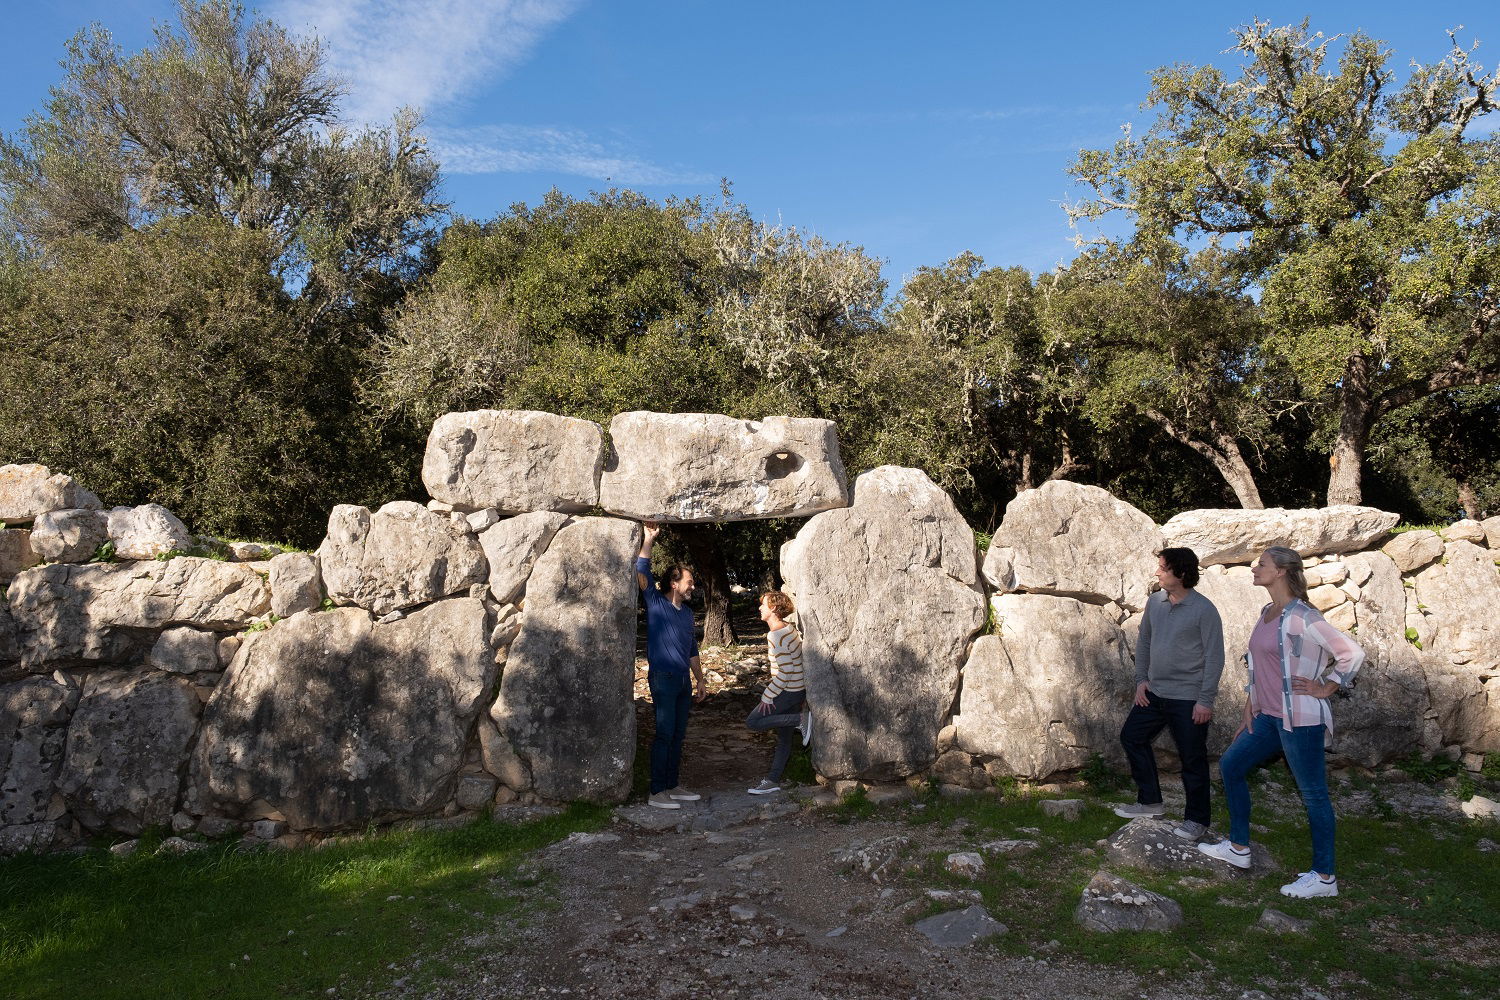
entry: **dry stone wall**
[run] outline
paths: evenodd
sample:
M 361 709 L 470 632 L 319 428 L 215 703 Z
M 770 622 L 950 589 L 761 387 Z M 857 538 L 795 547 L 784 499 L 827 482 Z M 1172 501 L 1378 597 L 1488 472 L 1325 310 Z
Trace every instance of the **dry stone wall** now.
M 1500 753 L 1499 518 L 1391 535 L 1396 515 L 1364 508 L 1187 512 L 1162 525 L 1099 488 L 1058 481 L 1016 497 L 984 553 L 947 495 L 918 469 L 876 468 L 847 489 L 833 426 L 826 421 L 622 413 L 606 439 L 599 425 L 525 410 L 447 414 L 435 423 L 422 464 L 431 502 L 335 507 L 317 553 L 202 538 L 159 505 L 109 509 L 76 482 L 41 466 L 0 466 L 0 854 L 62 847 L 89 833 L 135 834 L 150 827 L 294 840 L 411 817 L 467 815 L 499 804 L 580 799 L 613 803 L 628 795 L 637 740 L 632 702 L 638 516 L 691 523 L 813 514 L 782 552 L 783 575 L 798 600 L 815 732 L 814 763 L 823 780 L 925 780 L 981 788 L 1004 774 L 1036 779 L 1082 767 L 1096 752 L 1118 762 L 1117 732 L 1133 691 L 1133 644 L 1160 546 L 1188 543 L 1207 563 L 1199 589 L 1221 609 L 1229 654 L 1210 746 L 1225 747 L 1244 701 L 1242 653 L 1265 594 L 1251 584 L 1248 564 L 1266 544 L 1291 544 L 1306 556 L 1312 600 L 1335 625 L 1353 632 L 1369 656 L 1352 697 L 1337 702 L 1336 756 L 1373 767 L 1414 752 Z

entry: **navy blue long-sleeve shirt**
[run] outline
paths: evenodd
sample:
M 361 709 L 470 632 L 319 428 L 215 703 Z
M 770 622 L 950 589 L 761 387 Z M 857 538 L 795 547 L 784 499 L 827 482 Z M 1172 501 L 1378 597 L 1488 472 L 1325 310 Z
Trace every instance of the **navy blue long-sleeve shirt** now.
M 635 569 L 645 578 L 646 584 L 642 592 L 646 615 L 647 637 L 647 657 L 649 670 L 685 675 L 690 671 L 690 659 L 699 655 L 699 647 L 695 636 L 693 611 L 689 605 L 674 606 L 671 600 L 658 589 L 649 558 L 637 556 Z

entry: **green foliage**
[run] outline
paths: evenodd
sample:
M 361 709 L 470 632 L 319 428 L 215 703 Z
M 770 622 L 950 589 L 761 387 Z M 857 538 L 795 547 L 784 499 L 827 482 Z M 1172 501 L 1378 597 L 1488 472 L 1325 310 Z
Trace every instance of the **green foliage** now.
M 1109 766 L 1100 753 L 1093 752 L 1079 772 L 1079 779 L 1085 782 L 1095 794 L 1107 793 L 1128 786 L 1128 781 L 1126 777 Z
M 1405 630 L 1405 639 L 1412 645 L 1419 649 L 1423 649 L 1423 645 L 1420 639 L 1419 631 L 1416 628 L 1408 626 Z
M 1487 753 L 1484 757 L 1483 765 L 1480 773 L 1482 777 L 1491 780 L 1500 780 L 1500 753 Z
M 1442 755 L 1425 758 L 1415 752 L 1406 758 L 1397 762 L 1396 766 L 1416 780 L 1428 784 L 1434 784 L 1444 779 L 1457 776 L 1462 770 L 1460 761 Z
M 107 540 L 98 546 L 88 562 L 97 563 L 111 563 L 116 561 L 116 543 L 112 540 Z
M 284 618 L 274 614 L 268 614 L 264 619 L 254 622 L 244 630 L 245 634 L 250 634 L 268 630 Z

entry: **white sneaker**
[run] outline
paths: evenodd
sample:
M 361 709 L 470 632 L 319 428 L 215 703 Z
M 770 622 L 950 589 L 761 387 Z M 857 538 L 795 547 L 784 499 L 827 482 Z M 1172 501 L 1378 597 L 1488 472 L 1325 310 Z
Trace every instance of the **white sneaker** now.
M 701 795 L 679 786 L 669 790 L 665 793 L 672 799 L 682 801 L 697 801 L 701 799 Z
M 763 779 L 759 784 L 751 788 L 747 789 L 748 793 L 754 795 L 766 795 L 780 791 L 780 785 L 767 779 Z
M 1163 816 L 1165 812 L 1164 803 L 1145 804 L 1131 803 L 1114 806 L 1112 811 L 1119 817 L 1127 819 L 1148 818 L 1158 818 Z
M 1233 866 L 1243 869 L 1249 869 L 1251 865 L 1251 853 L 1248 848 L 1243 853 L 1234 848 L 1228 839 L 1213 844 L 1197 843 L 1197 850 L 1209 857 L 1223 861 Z
M 812 730 L 812 719 L 810 710 L 804 709 L 801 714 L 797 728 L 802 737 L 802 743 L 804 746 L 809 744 Z
M 680 809 L 681 805 L 670 798 L 667 792 L 663 791 L 650 795 L 647 801 L 650 806 L 662 809 Z
M 1288 897 L 1297 898 L 1337 897 L 1338 893 L 1337 878 L 1325 881 L 1315 872 L 1303 872 L 1293 882 L 1281 887 L 1280 892 Z

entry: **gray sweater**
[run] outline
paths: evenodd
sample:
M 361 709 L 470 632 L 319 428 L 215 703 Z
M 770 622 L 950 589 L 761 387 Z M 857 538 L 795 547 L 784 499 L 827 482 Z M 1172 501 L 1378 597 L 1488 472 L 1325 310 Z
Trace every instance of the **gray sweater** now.
M 1146 682 L 1150 691 L 1161 698 L 1192 701 L 1212 709 L 1224 663 L 1224 647 L 1221 618 L 1214 604 L 1190 588 L 1180 603 L 1173 604 L 1164 590 L 1150 595 L 1140 627 L 1135 651 L 1136 683 Z

